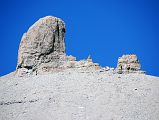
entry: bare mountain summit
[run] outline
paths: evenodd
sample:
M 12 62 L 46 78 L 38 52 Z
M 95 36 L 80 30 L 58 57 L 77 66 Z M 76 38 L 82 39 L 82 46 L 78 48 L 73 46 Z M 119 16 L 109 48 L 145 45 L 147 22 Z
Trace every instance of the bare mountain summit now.
M 159 78 L 157 77 L 147 75 L 141 70 L 141 66 L 137 57 L 136 54 L 124 55 L 118 59 L 117 68 L 105 67 L 101 67 L 98 63 L 94 63 L 90 55 L 85 59 L 78 61 L 73 55 L 67 56 L 65 50 L 65 34 L 66 30 L 64 21 L 58 18 L 51 16 L 47 16 L 40 19 L 31 26 L 23 36 L 19 48 L 18 55 L 18 59 L 16 71 L 0 78 L 0 120 L 158 120 L 159 116 Z

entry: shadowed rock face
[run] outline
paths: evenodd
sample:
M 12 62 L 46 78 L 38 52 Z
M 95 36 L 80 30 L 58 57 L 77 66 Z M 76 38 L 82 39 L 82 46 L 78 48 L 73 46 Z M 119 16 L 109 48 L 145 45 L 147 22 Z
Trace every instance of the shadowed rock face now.
M 46 16 L 46 17 L 40 19 L 30 27 L 28 31 L 25 33 L 24 34 L 21 40 L 20 47 L 19 45 L 18 58 L 17 69 L 24 68 L 28 69 L 33 69 L 33 70 L 42 63 L 46 63 L 54 61 L 59 61 L 61 55 L 65 55 L 65 44 L 64 40 L 65 30 L 65 24 L 61 19 L 54 17 L 50 16 Z

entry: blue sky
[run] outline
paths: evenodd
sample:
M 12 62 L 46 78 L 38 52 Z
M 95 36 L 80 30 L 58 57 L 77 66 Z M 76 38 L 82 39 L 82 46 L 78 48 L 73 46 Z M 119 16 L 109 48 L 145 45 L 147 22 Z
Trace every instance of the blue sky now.
M 78 60 L 86 58 L 89 54 L 93 57 L 93 61 L 98 63 L 102 66 L 107 66 L 116 67 L 118 57 L 124 54 L 137 54 L 142 66 L 143 70 L 147 71 L 147 74 L 159 76 L 159 11 L 159 0 L 24 0 L 0 0 L 0 27 L 1 25 L 0 34 L 0 76 L 4 75 L 10 72 L 15 70 L 17 61 L 17 57 L 19 44 L 23 33 L 36 21 L 40 18 L 49 15 L 57 16 L 64 20 L 66 24 L 66 51 L 68 55 L 72 54 L 72 55 L 76 56 Z

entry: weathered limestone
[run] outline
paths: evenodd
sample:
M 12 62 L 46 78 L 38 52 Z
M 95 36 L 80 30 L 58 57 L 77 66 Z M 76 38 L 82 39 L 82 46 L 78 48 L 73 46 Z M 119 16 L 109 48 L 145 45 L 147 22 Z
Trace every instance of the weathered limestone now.
M 96 70 L 101 68 L 99 64 L 97 63 L 95 63 L 93 62 L 91 57 L 89 55 L 88 58 L 83 60 L 77 61 L 76 62 L 76 57 L 75 57 L 71 55 L 69 56 L 67 56 L 66 59 L 67 60 L 64 65 L 65 67 L 63 68 L 73 68 L 87 70 Z
M 77 68 L 85 70 L 98 70 L 102 67 L 97 63 L 94 63 L 90 55 L 89 55 L 87 59 L 81 60 L 76 62 L 75 67 L 76 68 Z
M 90 71 L 99 70 L 102 72 L 108 71 L 112 71 L 114 73 L 122 73 L 139 72 L 140 70 L 140 64 L 138 60 L 136 55 L 124 55 L 118 59 L 118 64 L 116 69 L 108 67 L 103 68 L 98 64 L 93 62 L 91 57 L 90 54 L 86 60 L 84 60 L 76 61 L 76 57 L 72 56 L 73 55 L 67 56 L 66 57 L 65 48 L 65 24 L 61 19 L 51 16 L 47 16 L 45 17 L 40 19 L 31 26 L 28 30 L 23 36 L 19 47 L 18 56 L 18 61 L 17 66 L 16 75 L 21 76 L 30 75 L 34 75 L 62 71 L 66 69 L 77 69 L 86 70 Z
M 69 61 L 76 61 L 76 57 L 75 57 L 71 55 L 69 56 L 67 56 L 66 60 Z
M 121 57 L 119 57 L 117 67 L 116 69 L 118 73 L 124 73 L 135 72 L 140 71 L 141 67 L 141 66 L 138 59 L 136 55 L 132 54 L 133 55 L 124 55 Z
M 50 16 L 46 16 L 46 17 L 40 19 L 29 28 L 29 29 L 23 36 L 19 47 L 18 56 L 17 70 L 21 69 L 20 72 L 22 69 L 20 68 L 25 68 L 25 72 L 26 70 L 26 69 L 34 71 L 36 70 L 38 66 L 39 66 L 43 63 L 51 63 L 52 61 L 53 66 L 58 67 L 58 66 L 59 61 L 63 61 L 63 56 L 65 56 L 65 41 L 64 43 L 65 35 L 65 24 L 61 19 L 54 17 Z
M 18 56 L 18 61 L 17 66 L 16 75 L 21 76 L 30 75 L 34 75 L 47 73 L 49 72 L 60 71 L 71 68 L 91 68 L 93 67 L 98 69 L 99 65 L 95 63 L 93 63 L 91 58 L 90 57 L 86 60 L 78 61 L 76 61 L 76 58 L 70 55 L 71 56 L 66 56 L 65 51 L 65 24 L 61 19 L 51 16 L 47 16 L 45 17 L 40 19 L 32 25 L 29 29 L 23 36 L 19 47 Z

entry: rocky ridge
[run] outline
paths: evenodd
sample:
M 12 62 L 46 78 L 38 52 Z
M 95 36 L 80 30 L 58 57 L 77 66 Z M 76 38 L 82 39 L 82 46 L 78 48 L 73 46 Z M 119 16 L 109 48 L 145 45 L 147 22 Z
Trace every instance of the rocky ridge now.
M 125 73 L 134 72 L 140 71 L 140 65 L 137 59 L 137 55 L 128 55 L 124 56 L 118 60 L 118 64 L 116 69 L 108 68 L 110 67 L 103 68 L 98 64 L 93 62 L 90 56 L 85 60 L 76 61 L 76 57 L 72 56 L 73 55 L 68 56 L 66 55 L 65 48 L 65 34 L 66 30 L 64 21 L 63 21 L 59 18 L 58 18 L 51 16 L 47 16 L 45 17 L 40 19 L 31 26 L 28 30 L 23 36 L 19 47 L 18 56 L 18 60 L 16 74 L 18 76 L 33 75 L 49 73 L 61 71 L 63 70 L 72 68 L 90 70 L 98 70 L 100 69 L 108 71 L 109 70 L 114 70 L 113 72 L 121 73 Z

